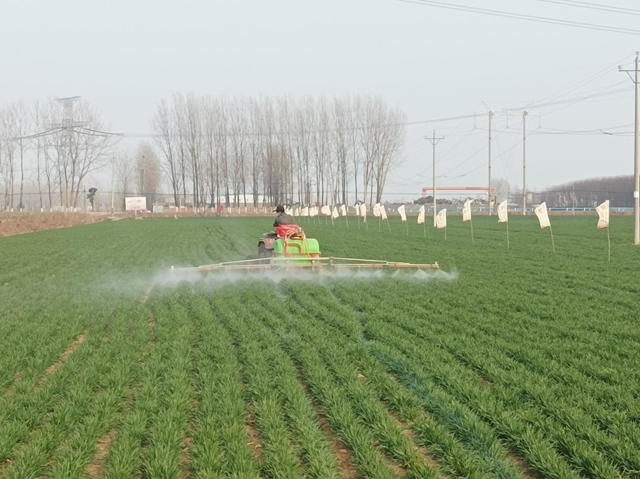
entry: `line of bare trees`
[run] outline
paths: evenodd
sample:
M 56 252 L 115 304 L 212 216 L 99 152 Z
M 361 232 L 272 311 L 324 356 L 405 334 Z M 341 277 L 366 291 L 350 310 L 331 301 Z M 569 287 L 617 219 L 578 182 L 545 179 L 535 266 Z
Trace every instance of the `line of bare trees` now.
M 115 137 L 102 133 L 105 127 L 97 110 L 86 101 L 81 100 L 74 106 L 73 115 L 82 121 L 74 122 L 68 111 L 52 98 L 44 102 L 36 102 L 30 105 L 20 101 L 0 107 L 0 185 L 2 192 L 2 208 L 6 210 L 22 210 L 25 206 L 25 186 L 36 189 L 41 210 L 52 210 L 55 204 L 69 210 L 75 208 L 85 188 L 84 181 L 90 173 L 101 168 L 108 162 Z
M 565 207 L 584 206 L 595 206 L 609 199 L 613 205 L 621 207 L 629 207 L 633 206 L 633 194 L 634 184 L 632 175 L 624 175 L 626 176 L 604 177 L 587 179 L 575 181 L 549 188 L 548 190 L 538 194 L 536 199 L 540 202 L 546 201 L 549 206 Z
M 155 144 L 176 205 L 204 206 L 217 204 L 257 206 L 261 198 L 271 204 L 335 204 L 356 201 L 374 202 L 381 201 L 388 174 L 400 161 L 405 138 L 405 113 L 400 109 L 389 105 L 378 96 L 346 96 L 329 99 L 325 97 L 286 97 L 230 98 L 175 94 L 170 99 L 160 101 L 151 121 Z

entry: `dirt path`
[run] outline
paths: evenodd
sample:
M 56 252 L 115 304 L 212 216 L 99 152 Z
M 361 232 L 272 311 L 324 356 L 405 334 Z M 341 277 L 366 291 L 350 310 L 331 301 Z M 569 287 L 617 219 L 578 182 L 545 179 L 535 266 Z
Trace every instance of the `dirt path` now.
M 107 215 L 101 214 L 73 213 L 0 213 L 0 237 L 18 235 L 33 232 L 53 229 L 64 228 L 94 223 L 104 221 L 108 219 Z

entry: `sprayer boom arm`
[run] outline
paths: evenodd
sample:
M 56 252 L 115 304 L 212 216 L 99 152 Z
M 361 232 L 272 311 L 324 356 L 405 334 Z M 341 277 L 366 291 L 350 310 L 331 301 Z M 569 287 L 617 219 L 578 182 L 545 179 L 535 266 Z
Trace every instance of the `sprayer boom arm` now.
M 299 258 L 279 258 L 244 260 L 183 268 L 171 267 L 172 271 L 191 272 L 226 271 L 279 270 L 314 270 L 327 268 L 342 269 L 416 269 L 420 270 L 431 269 L 439 269 L 438 263 L 430 264 L 419 264 L 400 262 L 391 262 L 376 260 L 330 257 L 308 258 L 303 264 Z

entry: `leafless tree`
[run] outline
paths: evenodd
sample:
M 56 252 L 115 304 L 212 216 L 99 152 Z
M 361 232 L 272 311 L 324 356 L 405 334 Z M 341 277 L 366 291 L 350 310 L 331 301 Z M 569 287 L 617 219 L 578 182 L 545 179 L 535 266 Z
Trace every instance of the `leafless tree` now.
M 539 202 L 546 201 L 549 206 L 568 207 L 592 207 L 609 199 L 614 206 L 627 207 L 633 206 L 633 175 L 623 176 L 594 178 L 576 181 L 552 187 L 541 193 L 535 195 L 534 201 Z
M 381 202 L 383 193 L 387 178 L 389 172 L 398 165 L 401 159 L 401 154 L 405 140 L 405 133 L 403 124 L 406 120 L 404 113 L 398 108 L 391 108 L 387 107 L 383 109 L 382 126 L 368 133 L 375 138 L 377 155 L 375 162 L 374 169 L 376 188 L 376 202 Z
M 161 101 L 151 122 L 164 171 L 175 197 L 192 195 L 194 207 L 202 205 L 205 197 L 210 194 L 212 203 L 218 203 L 221 197 L 227 206 L 247 203 L 247 190 L 251 191 L 254 206 L 258 206 L 260 200 L 272 203 L 348 203 L 353 193 L 356 201 L 362 188 L 365 202 L 381 199 L 389 172 L 398 164 L 404 140 L 404 115 L 400 109 L 391 107 L 379 97 L 348 96 L 334 99 L 306 97 L 297 100 L 289 97 L 234 98 L 185 96 L 177 94 L 168 101 Z M 352 181 L 356 192 L 350 192 L 348 185 Z
M 85 122 L 86 127 L 78 128 L 63 128 L 47 137 L 55 149 L 54 159 L 56 166 L 62 208 L 76 208 L 84 180 L 88 174 L 101 168 L 109 162 L 110 153 L 117 140 L 113 135 L 102 133 L 108 131 L 108 127 L 104 124 L 98 111 L 85 100 L 82 100 L 75 105 L 75 114 Z M 51 99 L 48 106 L 49 114 L 53 124 L 62 124 L 62 108 Z
M 260 193 L 261 171 L 260 165 L 264 156 L 263 139 L 264 133 L 263 124 L 263 111 L 261 103 L 258 99 L 253 98 L 249 100 L 249 123 L 251 132 L 249 134 L 249 147 L 251 159 L 250 170 L 253 202 L 253 206 L 257 208 Z
M 122 206 L 123 211 L 125 207 L 125 198 L 129 195 L 133 195 L 136 190 L 135 179 L 136 181 L 136 163 L 132 154 L 127 149 L 123 149 L 115 157 L 113 166 L 114 168 L 115 183 L 114 187 L 118 193 L 120 197 L 118 201 Z
M 147 198 L 147 204 L 149 209 L 155 203 L 157 194 L 162 180 L 161 175 L 160 162 L 155 152 L 150 144 L 142 141 L 138 146 L 135 157 L 135 170 L 138 186 L 138 193 Z
M 162 161 L 160 163 L 171 188 L 176 206 L 180 205 L 179 197 L 183 178 L 180 171 L 180 165 L 178 152 L 176 150 L 176 125 L 173 120 L 171 110 L 166 100 L 162 99 L 158 104 L 156 111 L 151 120 L 151 127 L 154 134 L 154 141 L 161 154 Z
M 235 98 L 229 107 L 231 147 L 232 151 L 233 177 L 234 205 L 240 204 L 240 196 L 242 193 L 243 199 L 243 205 L 247 207 L 246 182 L 246 170 L 247 146 L 248 140 L 247 136 L 248 132 L 248 112 L 246 102 L 240 98 Z
M 508 201 L 509 195 L 512 191 L 515 191 L 507 180 L 498 178 L 492 180 L 492 185 L 495 189 L 495 200 L 498 204 L 503 201 Z
M 13 209 L 14 203 L 15 158 L 15 142 L 13 139 L 13 132 L 14 128 L 12 124 L 11 116 L 8 108 L 5 107 L 0 110 L 0 166 L 2 172 L 4 187 L 4 209 L 9 210 Z

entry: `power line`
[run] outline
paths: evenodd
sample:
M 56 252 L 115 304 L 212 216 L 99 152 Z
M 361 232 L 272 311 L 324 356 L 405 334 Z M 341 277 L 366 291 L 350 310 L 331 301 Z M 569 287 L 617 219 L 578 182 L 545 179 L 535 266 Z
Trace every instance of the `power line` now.
M 597 72 L 550 95 L 538 100 L 538 104 L 545 102 L 550 102 L 567 95 L 600 78 L 621 63 L 634 55 L 630 54 L 611 64 L 609 64 Z M 525 108 L 531 108 L 532 104 L 528 104 Z M 542 106 L 532 106 L 535 108 L 539 108 Z
M 491 16 L 530 21 L 540 23 L 552 24 L 560 26 L 565 26 L 593 30 L 605 31 L 612 33 L 617 33 L 635 35 L 640 35 L 640 30 L 628 29 L 627 28 L 580 22 L 571 21 L 531 15 L 520 14 L 512 12 L 474 7 L 463 5 L 446 3 L 429 0 L 396 0 L 406 3 L 411 3 L 424 6 L 446 9 Z
M 532 103 L 516 108 L 506 109 L 503 111 L 511 111 L 522 110 L 530 108 L 541 108 L 569 103 L 575 104 L 588 99 L 603 97 L 633 90 L 633 87 L 629 87 L 606 91 L 623 83 L 622 82 L 603 88 L 597 89 L 596 93 L 586 96 L 572 97 L 562 100 L 543 102 L 547 97 L 542 99 L 543 103 Z M 413 126 L 469 119 L 483 118 L 485 116 L 475 113 L 464 115 L 438 118 L 380 125 L 375 128 L 386 128 L 396 126 Z M 130 138 L 155 138 L 161 135 L 152 133 L 122 133 L 100 132 L 108 135 Z M 308 131 L 309 134 L 313 133 L 343 131 L 352 130 L 367 130 L 365 126 L 351 128 L 314 130 Z M 249 131 L 244 133 L 250 135 L 259 135 L 262 133 L 253 133 Z M 288 132 L 274 132 L 274 134 L 282 134 Z M 494 111 L 495 116 L 501 113 L 498 111 Z M 556 96 L 558 96 L 558 92 L 550 97 Z
M 615 13 L 623 14 L 640 16 L 640 10 L 621 7 L 611 6 L 581 1 L 569 0 L 537 0 L 542 2 L 568 6 L 579 8 L 604 11 Z

